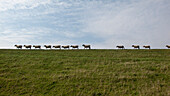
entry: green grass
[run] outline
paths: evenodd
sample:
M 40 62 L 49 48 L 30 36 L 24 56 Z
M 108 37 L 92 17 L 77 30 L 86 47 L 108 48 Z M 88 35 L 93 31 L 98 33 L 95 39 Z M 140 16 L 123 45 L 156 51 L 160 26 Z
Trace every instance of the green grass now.
M 0 50 L 0 95 L 15 95 L 13 96 L 25 95 L 30 96 L 28 95 L 40 96 L 44 95 L 55 96 L 103 96 L 133 96 L 137 95 L 144 96 L 166 96 L 170 95 L 170 50 Z

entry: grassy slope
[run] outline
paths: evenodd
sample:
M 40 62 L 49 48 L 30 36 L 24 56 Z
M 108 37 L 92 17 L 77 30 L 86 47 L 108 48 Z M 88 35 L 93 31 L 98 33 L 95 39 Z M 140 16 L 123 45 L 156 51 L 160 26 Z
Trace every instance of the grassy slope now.
M 73 50 L 64 51 L 46 50 L 0 50 L 0 95 L 63 95 L 83 95 L 88 96 L 90 95 L 95 96 L 102 95 L 111 96 L 115 95 L 117 96 L 122 95 L 126 96 L 130 95 L 149 95 L 147 96 L 156 95 L 170 95 L 170 91 L 168 90 L 170 87 L 170 50 Z

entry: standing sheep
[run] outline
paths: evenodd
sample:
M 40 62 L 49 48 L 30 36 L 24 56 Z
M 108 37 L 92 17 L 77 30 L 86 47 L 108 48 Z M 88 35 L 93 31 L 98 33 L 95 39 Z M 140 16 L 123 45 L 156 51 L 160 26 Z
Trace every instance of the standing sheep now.
M 62 48 L 67 49 L 69 49 L 70 46 L 68 45 L 64 46 L 62 46 Z
M 115 46 L 119 49 L 124 49 L 126 48 L 122 45 L 120 46 Z
M 30 45 L 24 45 L 24 47 L 28 49 L 29 48 L 30 50 L 32 46 Z
M 41 46 L 39 45 L 33 45 L 34 48 L 35 46 L 35 50 L 37 48 L 41 49 Z
M 75 48 L 79 49 L 79 46 L 77 45 L 71 45 L 72 49 L 76 49 Z
M 51 45 L 44 45 L 44 46 L 47 50 L 48 48 L 51 49 Z
M 150 45 L 146 45 L 142 47 L 147 48 L 151 49 Z
M 166 46 L 169 50 L 170 46 L 170 45 L 166 45 Z
M 14 45 L 16 48 L 21 49 L 22 49 L 22 45 Z
M 133 45 L 131 46 L 135 48 L 133 49 L 140 49 L 140 46 L 138 45 Z
M 53 48 L 57 48 L 61 49 L 61 45 L 54 45 Z
M 83 45 L 84 49 L 88 49 L 86 48 L 91 49 L 91 47 L 92 46 L 88 45 L 83 44 L 82 47 Z

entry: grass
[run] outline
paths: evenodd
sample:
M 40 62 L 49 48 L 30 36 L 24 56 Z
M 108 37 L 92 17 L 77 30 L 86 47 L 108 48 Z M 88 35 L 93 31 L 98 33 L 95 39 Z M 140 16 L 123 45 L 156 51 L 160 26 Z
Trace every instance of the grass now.
M 138 95 L 143 96 L 166 96 L 170 95 L 170 50 L 0 50 L 0 95 L 11 95 L 16 96 L 23 95 L 30 96 L 28 95 L 39 96 L 45 95 L 54 96 L 130 96 L 128 95 L 134 96 Z

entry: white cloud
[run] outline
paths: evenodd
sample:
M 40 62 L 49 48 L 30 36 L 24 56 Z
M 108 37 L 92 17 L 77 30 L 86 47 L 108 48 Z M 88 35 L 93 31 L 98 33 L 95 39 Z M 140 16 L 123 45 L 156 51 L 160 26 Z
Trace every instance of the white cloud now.
M 64 6 L 62 7 L 70 6 L 70 4 L 68 4 L 68 3 L 57 0 L 0 0 L 0 11 L 16 10 L 23 9 L 33 9 L 40 6 L 44 6 L 47 7 L 52 5 L 59 6 Z
M 115 48 L 116 45 L 122 44 L 129 47 L 133 44 L 138 44 L 142 45 L 146 44 L 150 44 L 155 47 L 163 46 L 169 43 L 170 29 L 169 25 L 170 25 L 170 0 L 0 0 L 0 36 L 0 40 L 1 46 L 7 46 L 12 45 L 18 43 L 22 44 L 25 43 L 37 43 L 41 44 L 45 43 L 54 44 L 57 42 L 65 45 L 69 43 L 72 44 L 87 42 L 93 45 L 93 48 Z M 95 38 L 103 40 L 104 41 L 97 40 Z
M 73 44 L 77 44 L 77 40 L 76 42 L 73 38 L 81 37 L 83 35 L 79 33 L 60 32 L 58 31 L 53 29 L 47 28 L 40 28 L 42 27 L 37 28 L 31 27 L 33 28 L 20 29 L 14 30 L 9 27 L 4 28 L 6 29 L 2 29 L 6 31 L 1 31 L 0 38 L 1 36 L 0 41 L 0 45 L 1 43 L 0 47 L 3 48 L 16 48 L 12 45 L 18 44 L 25 45 L 25 44 L 29 44 L 33 45 L 36 44 L 40 45 L 49 44 L 54 45 L 58 44 L 65 45 L 70 44 L 68 45 Z M 81 35 L 78 35 L 79 34 Z
M 7 45 L 9 49 L 9 47 L 12 48 L 14 44 L 24 44 L 22 43 L 27 44 L 31 44 L 37 40 L 41 38 L 41 36 L 43 36 L 45 34 L 49 34 L 51 31 L 49 29 L 43 28 L 33 28 L 29 29 L 24 29 L 16 30 L 6 29 L 6 30 L 1 32 L 0 37 L 1 37 L 0 39 L 1 47 L 7 47 Z
M 170 13 L 170 4 L 169 0 L 142 0 L 138 1 L 134 0 L 131 0 L 131 2 L 114 2 L 107 4 L 103 4 L 101 5 L 100 3 L 95 5 L 89 6 L 88 7 L 85 14 L 89 14 L 88 15 L 85 21 L 86 21 L 85 29 L 82 30 L 86 32 L 94 33 L 98 36 L 105 39 L 105 41 L 95 45 L 104 45 L 109 47 L 110 45 L 112 46 L 118 44 L 123 44 L 130 47 L 132 43 L 133 44 L 150 44 L 156 47 L 162 46 L 169 42 L 170 40 L 168 37 L 170 36 L 170 27 L 168 27 L 170 24 L 170 17 L 169 19 Z
M 41 1 L 43 0 L 1 0 L 0 3 L 0 11 L 5 11 L 13 9 L 15 10 L 22 9 L 31 9 L 37 7 L 37 6 L 45 4 L 49 2 L 49 0 Z

